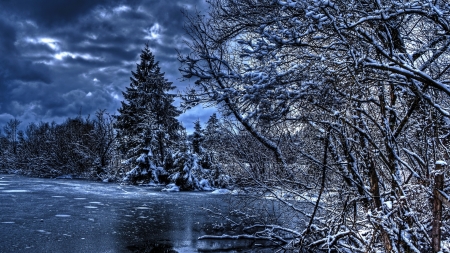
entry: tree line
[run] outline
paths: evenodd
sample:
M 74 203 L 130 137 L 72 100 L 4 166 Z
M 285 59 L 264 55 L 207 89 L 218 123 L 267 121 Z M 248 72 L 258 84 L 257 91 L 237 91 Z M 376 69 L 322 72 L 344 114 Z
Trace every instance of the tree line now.
M 190 136 L 176 117 L 182 112 L 173 105 L 175 95 L 170 93 L 174 88 L 161 71 L 147 44 L 140 54 L 141 61 L 131 73 L 130 84 L 123 93 L 124 100 L 116 115 L 111 115 L 99 109 L 94 116 L 68 118 L 62 123 L 49 122 L 31 123 L 23 129 L 19 120 L 12 119 L 4 125 L 0 135 L 0 171 L 42 177 L 82 178 L 138 184 L 173 184 L 176 190 L 211 190 L 217 187 L 228 187 L 233 181 L 215 158 L 221 137 L 219 133 L 220 123 L 216 115 L 212 115 L 203 130 L 199 120 L 195 121 L 195 131 Z
M 153 162 L 151 157 L 142 157 L 142 149 L 134 148 L 135 153 L 121 147 L 116 128 L 116 115 L 111 115 L 100 109 L 93 118 L 79 116 L 67 119 L 62 123 L 49 122 L 31 123 L 22 130 L 20 120 L 12 119 L 4 125 L 0 132 L 0 171 L 40 177 L 75 177 L 98 180 L 134 183 L 170 183 L 169 175 L 180 172 L 184 175 L 188 172 L 200 174 L 195 176 L 206 176 L 205 168 L 214 170 L 208 178 L 190 178 L 197 180 L 206 179 L 211 181 L 211 190 L 213 185 L 217 187 L 227 187 L 231 179 L 223 174 L 223 170 L 218 164 L 217 155 L 223 143 L 220 132 L 221 124 L 215 113 L 211 115 L 204 130 L 199 120 L 195 121 L 195 131 L 189 136 L 181 125 L 177 133 L 179 139 L 177 143 L 165 148 L 163 152 L 167 153 L 162 161 L 158 156 Z M 187 190 L 198 189 L 195 185 L 182 186 L 181 180 L 178 185 L 183 187 Z M 194 164 L 187 164 L 187 160 L 195 160 Z M 196 166 L 202 170 L 198 171 L 191 170 Z M 186 165 L 189 171 L 182 172 Z M 152 147 L 158 149 L 160 145 Z M 151 152 L 144 148 L 144 152 Z
M 115 135 L 112 123 L 114 119 L 103 111 L 98 111 L 94 118 L 80 116 L 73 118 L 69 118 L 60 124 L 44 122 L 29 124 L 24 130 L 20 130 L 20 120 L 12 119 L 3 127 L 3 131 L 0 137 L 0 166 L 4 171 L 21 173 L 28 175 L 47 177 L 56 177 L 66 175 L 70 175 L 89 178 L 96 178 L 111 173 L 117 162 L 118 155 L 115 151 Z

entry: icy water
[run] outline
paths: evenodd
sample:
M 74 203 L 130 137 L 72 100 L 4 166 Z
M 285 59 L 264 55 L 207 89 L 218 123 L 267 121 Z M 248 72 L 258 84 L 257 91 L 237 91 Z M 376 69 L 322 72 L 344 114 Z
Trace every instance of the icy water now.
M 92 182 L 79 180 L 46 179 L 30 178 L 13 175 L 0 175 L 0 252 L 124 252 L 198 252 L 198 237 L 207 234 L 215 221 L 201 207 L 210 207 L 226 208 L 226 196 L 200 192 L 178 192 L 172 193 L 162 192 L 158 189 Z

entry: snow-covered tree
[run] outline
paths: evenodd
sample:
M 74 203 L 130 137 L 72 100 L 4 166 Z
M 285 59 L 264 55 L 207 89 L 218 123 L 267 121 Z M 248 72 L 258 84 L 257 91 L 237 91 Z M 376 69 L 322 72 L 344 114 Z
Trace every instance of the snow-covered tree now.
M 61 124 L 40 122 L 39 124 L 33 123 L 29 124 L 24 131 L 17 131 L 17 143 L 16 153 L 11 152 L 6 148 L 4 153 L 0 153 L 4 157 L 10 157 L 4 161 L 3 165 L 16 172 L 43 177 L 73 176 L 106 180 L 115 180 L 118 176 L 116 163 L 117 159 L 115 151 L 115 135 L 112 123 L 113 120 L 111 116 L 105 114 L 103 110 L 99 110 L 93 120 L 90 116 L 84 117 L 78 116 L 74 118 L 69 118 Z M 5 144 L 8 148 L 8 138 L 0 138 L 0 144 Z
M 205 148 L 209 150 L 213 150 L 216 146 L 216 145 L 220 145 L 220 127 L 218 118 L 216 113 L 213 113 L 209 118 L 206 124 L 204 131 L 204 144 Z
M 192 141 L 193 153 L 198 154 L 200 155 L 202 152 L 202 147 L 204 139 L 203 128 L 202 130 L 200 120 L 196 120 L 194 123 L 194 131 L 192 135 Z
M 157 174 L 158 168 L 163 166 L 166 154 L 178 137 L 179 123 L 176 117 L 181 113 L 172 105 L 175 95 L 168 93 L 174 89 L 174 87 L 171 82 L 164 78 L 164 73 L 160 73 L 160 68 L 147 44 L 140 54 L 141 61 L 136 67 L 136 71 L 132 73 L 131 81 L 130 85 L 123 94 L 125 100 L 122 105 L 116 118 L 115 126 L 119 143 L 119 148 L 125 156 L 127 167 L 127 177 L 133 182 L 140 179 L 158 181 Z
M 302 245 L 324 249 L 340 248 L 355 251 L 381 251 L 417 252 L 430 250 L 430 240 L 427 229 L 430 220 L 427 214 L 432 212 L 427 200 L 432 179 L 431 174 L 436 161 L 449 158 L 448 146 L 450 106 L 450 43 L 448 36 L 450 29 L 450 6 L 447 1 L 439 0 L 431 2 L 426 0 L 408 1 L 393 0 L 345 1 L 288 0 L 284 1 L 260 0 L 211 0 L 209 15 L 188 16 L 191 54 L 179 57 L 183 65 L 181 70 L 186 78 L 197 77 L 197 92 L 190 91 L 185 102 L 191 106 L 199 103 L 216 104 L 227 114 L 232 115 L 251 136 L 249 143 L 256 139 L 264 150 L 264 167 L 277 172 L 275 180 L 271 181 L 264 177 L 249 176 L 262 188 L 297 212 L 310 218 L 305 228 L 294 223 L 277 235 L 290 231 L 294 239 L 288 242 L 295 247 Z M 304 198 L 307 193 L 317 197 L 311 203 L 315 208 L 310 212 L 304 212 L 300 206 L 294 206 L 279 194 L 285 191 L 297 198 Z M 251 162 L 241 162 L 242 171 L 252 175 L 255 171 Z M 331 211 L 326 219 L 319 214 L 319 209 Z M 244 154 L 240 159 L 259 160 Z
M 7 165 L 6 159 L 6 155 L 5 153 L 7 145 L 8 147 L 7 140 L 3 135 L 0 129 L 0 169 L 2 170 L 6 169 Z
M 5 135 L 5 136 L 8 141 L 9 145 L 8 144 L 9 149 L 8 149 L 11 154 L 12 155 L 16 155 L 18 151 L 18 142 L 19 144 L 18 138 L 19 128 L 18 128 L 21 122 L 22 121 L 20 121 L 16 119 L 11 119 L 3 128 Z
M 2 136 L 2 154 L 4 166 L 8 169 L 15 169 L 18 164 L 18 155 L 20 151 L 20 147 L 19 136 L 23 134 L 19 129 L 20 121 L 14 118 L 10 120 L 3 126 L 4 136 Z
M 26 159 L 24 166 L 21 166 L 25 174 L 43 176 L 41 177 L 54 176 L 56 173 L 52 173 L 58 171 L 62 173 L 61 169 L 68 166 L 62 166 L 56 162 L 57 158 L 57 150 L 55 146 L 57 145 L 56 138 L 55 124 L 46 123 L 40 122 L 39 124 L 33 123 L 30 124 L 26 127 L 25 132 L 26 137 L 21 150 L 23 159 Z

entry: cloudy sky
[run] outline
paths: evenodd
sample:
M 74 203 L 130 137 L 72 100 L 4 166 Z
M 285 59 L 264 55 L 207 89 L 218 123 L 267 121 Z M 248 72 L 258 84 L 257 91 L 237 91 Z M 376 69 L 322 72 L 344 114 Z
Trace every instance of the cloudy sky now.
M 75 117 L 81 110 L 82 115 L 94 114 L 97 109 L 105 109 L 111 113 L 116 113 L 122 99 L 122 90 L 129 85 L 130 71 L 134 70 L 144 44 L 148 42 L 167 79 L 173 82 L 181 92 L 188 85 L 192 85 L 192 81 L 181 81 L 178 69 L 180 65 L 177 59 L 177 50 L 187 52 L 182 40 L 186 37 L 183 27 L 184 20 L 181 9 L 193 10 L 206 8 L 204 0 L 0 0 L 0 126 L 11 119 L 16 118 L 22 121 L 22 126 L 26 126 L 29 122 L 52 121 L 61 122 L 68 117 Z M 193 122 L 199 117 L 204 123 L 214 109 L 197 108 L 187 112 L 179 118 L 187 128 L 191 128 Z

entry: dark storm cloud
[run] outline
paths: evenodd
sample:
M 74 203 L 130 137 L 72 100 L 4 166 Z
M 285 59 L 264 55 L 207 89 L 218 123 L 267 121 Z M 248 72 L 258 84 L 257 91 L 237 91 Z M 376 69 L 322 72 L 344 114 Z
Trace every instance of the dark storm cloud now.
M 189 0 L 185 1 L 169 0 L 79 0 L 75 1 L 57 0 L 36 1 L 32 0 L 3 0 L 0 4 L 0 78 L 0 124 L 11 118 L 16 117 L 25 123 L 41 120 L 47 121 L 58 120 L 77 115 L 81 111 L 83 115 L 92 114 L 99 109 L 106 109 L 112 113 L 116 112 L 122 98 L 121 92 L 129 83 L 130 71 L 134 70 L 139 58 L 139 54 L 144 44 L 148 43 L 167 78 L 181 90 L 188 84 L 179 82 L 180 75 L 178 71 L 177 50 L 184 51 L 185 33 L 183 29 L 184 18 L 181 12 L 182 8 L 191 9 L 202 9 L 205 5 L 204 0 Z M 204 113 L 209 110 L 194 110 L 180 118 L 189 120 L 205 117 Z M 185 122 L 189 128 L 191 123 Z
M 18 87 L 17 82 L 21 80 L 22 81 L 32 83 L 36 82 L 47 83 L 51 82 L 51 78 L 48 69 L 44 64 L 36 63 L 28 59 L 20 57 L 20 53 L 15 44 L 18 38 L 17 32 L 13 24 L 9 23 L 6 19 L 0 17 L 0 33 L 2 36 L 0 39 L 0 124 L 3 123 L 13 117 L 20 117 L 21 115 L 16 108 L 21 106 L 20 103 L 12 99 L 13 91 Z M 21 97 L 26 95 L 19 94 Z
M 60 0 L 47 0 L 43 1 L 29 0 L 3 0 L 2 4 L 5 12 L 9 12 L 11 16 L 16 16 L 19 18 L 27 18 L 32 20 L 43 26 L 50 27 L 59 27 L 63 24 L 71 23 L 76 21 L 98 5 L 105 4 L 113 4 L 118 1 L 104 0 L 78 0 L 74 1 Z
M 0 18 L 0 34 L 2 35 L 2 39 L 0 39 L 0 55 L 2 61 L 1 65 L 0 76 L 1 87 L 3 91 L 9 80 L 17 80 L 50 82 L 50 77 L 44 74 L 48 69 L 43 65 L 38 63 L 34 63 L 26 59 L 20 59 L 20 53 L 15 46 L 15 42 L 17 39 L 17 35 L 16 30 L 13 25 L 8 23 L 3 19 Z

